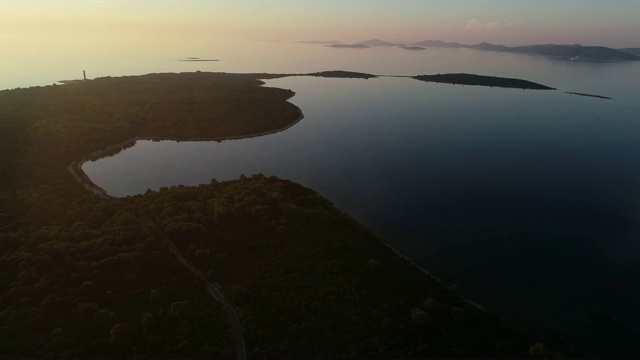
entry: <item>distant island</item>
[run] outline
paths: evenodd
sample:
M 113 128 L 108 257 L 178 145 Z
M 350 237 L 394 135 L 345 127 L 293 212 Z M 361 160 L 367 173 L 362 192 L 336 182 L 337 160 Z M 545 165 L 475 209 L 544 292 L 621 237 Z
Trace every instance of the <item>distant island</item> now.
M 578 44 L 572 45 L 559 45 L 551 44 L 510 47 L 485 43 L 473 45 L 466 47 L 478 50 L 529 54 L 560 58 L 577 61 L 640 61 L 640 57 L 629 53 L 601 46 L 583 46 Z
M 309 76 L 319 77 L 332 78 L 355 78 L 364 79 L 375 78 L 378 76 L 374 75 L 365 73 L 353 72 L 338 70 L 331 71 L 326 71 L 307 74 L 302 75 Z
M 216 62 L 221 60 L 215 59 L 203 59 L 196 57 L 189 57 L 187 58 L 186 58 L 178 60 L 178 61 L 187 62 Z
M 519 79 L 507 78 L 469 74 L 461 73 L 456 74 L 421 75 L 412 77 L 414 79 L 427 82 L 431 82 L 466 85 L 485 86 L 493 87 L 512 88 L 539 90 L 555 90 L 554 88 L 528 81 Z
M 399 48 L 407 50 L 416 51 L 426 50 L 426 48 L 418 46 L 399 46 Z
M 356 43 L 356 45 L 375 46 L 389 46 L 394 47 L 399 45 L 396 43 L 385 41 L 378 39 L 372 39 L 370 40 L 364 41 Z
M 634 55 L 639 56 L 640 56 L 640 48 L 624 48 L 622 49 L 617 49 L 620 51 Z
M 378 39 L 373 39 L 351 44 L 346 44 L 338 43 L 325 46 L 337 48 L 366 48 L 380 46 L 393 46 L 408 50 L 421 50 L 416 47 L 466 48 L 477 50 L 525 54 L 542 56 L 575 61 L 640 61 L 640 48 L 633 48 L 615 49 L 602 46 L 585 46 L 578 44 L 567 45 L 557 44 L 544 44 L 521 46 L 513 46 L 497 45 L 484 42 L 478 44 L 470 45 L 453 42 L 446 42 L 439 40 L 428 40 L 410 43 L 390 42 Z
M 370 48 L 370 46 L 362 44 L 332 44 L 330 45 L 325 45 L 326 47 L 337 48 L 346 48 L 361 49 Z

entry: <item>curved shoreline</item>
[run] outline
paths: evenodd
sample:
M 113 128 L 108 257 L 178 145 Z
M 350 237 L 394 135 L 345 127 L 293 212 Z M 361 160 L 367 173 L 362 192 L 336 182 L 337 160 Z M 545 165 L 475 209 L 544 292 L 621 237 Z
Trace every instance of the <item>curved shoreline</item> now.
M 102 156 L 119 148 L 121 149 L 133 144 L 140 140 L 164 140 L 187 141 L 216 141 L 233 140 L 257 137 L 281 132 L 286 130 L 300 122 L 305 117 L 302 111 L 299 107 L 295 106 L 298 112 L 298 116 L 293 122 L 282 128 L 248 135 L 207 138 L 179 139 L 156 137 L 145 137 L 137 136 L 133 138 L 107 147 L 103 149 L 92 152 L 79 160 L 75 161 L 68 165 L 67 169 L 75 180 L 81 184 L 87 190 L 102 198 L 117 198 L 108 194 L 106 190 L 94 183 L 82 169 L 83 164 L 93 158 L 101 158 Z M 231 324 L 236 351 L 236 359 L 243 360 L 247 358 L 246 352 L 246 343 L 244 337 L 244 330 L 241 322 L 242 318 L 239 309 L 230 303 L 218 283 L 211 283 L 191 262 L 187 260 L 171 240 L 160 230 L 155 222 L 145 214 L 144 216 L 153 224 L 156 230 L 165 240 L 169 245 L 169 249 L 179 263 L 186 267 L 188 270 L 204 283 L 205 287 L 212 297 L 223 305 Z M 285 101 L 295 96 L 295 93 L 285 100 Z
M 221 142 L 227 140 L 235 140 L 253 138 L 278 133 L 286 130 L 299 123 L 304 117 L 301 109 L 297 107 L 299 114 L 298 118 L 293 122 L 282 128 L 274 130 L 253 134 L 236 136 L 201 138 L 189 138 L 151 137 L 145 137 L 137 136 L 133 138 L 90 153 L 86 156 L 69 164 L 67 168 L 75 180 L 82 184 L 85 189 L 103 198 L 118 198 L 108 194 L 106 190 L 94 183 L 82 169 L 82 166 L 85 162 L 101 158 L 106 154 L 118 148 L 123 148 L 132 145 L 141 140 L 160 141 L 214 141 Z

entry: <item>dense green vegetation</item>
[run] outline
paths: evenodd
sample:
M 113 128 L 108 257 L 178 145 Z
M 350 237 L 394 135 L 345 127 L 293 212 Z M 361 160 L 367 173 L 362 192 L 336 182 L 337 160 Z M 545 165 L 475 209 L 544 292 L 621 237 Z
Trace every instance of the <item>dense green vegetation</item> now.
M 130 199 L 141 211 L 145 210 L 174 241 L 184 254 L 212 280 L 225 284 L 225 290 L 243 314 L 250 356 L 290 354 L 294 355 L 331 357 L 342 355 L 427 356 L 520 355 L 529 344 L 526 338 L 503 324 L 495 317 L 471 304 L 391 251 L 368 231 L 315 193 L 298 185 L 271 177 L 254 176 L 236 181 L 191 187 L 174 187 Z
M 459 73 L 460 74 L 448 74 L 424 75 L 414 76 L 413 78 L 420 81 L 442 83 L 466 85 L 484 86 L 510 88 L 541 90 L 556 90 L 550 87 L 525 80 L 490 76 L 484 76 L 480 75 Z
M 290 91 L 259 87 L 259 79 L 273 75 L 187 74 L 156 74 L 137 77 L 96 79 L 71 84 L 0 92 L 0 213 L 0 355 L 5 356 L 232 356 L 235 352 L 230 324 L 221 305 L 209 295 L 200 279 L 183 267 L 170 252 L 170 241 L 212 282 L 220 283 L 227 297 L 241 310 L 248 352 L 250 357 L 315 356 L 511 356 L 546 355 L 545 349 L 499 320 L 470 303 L 396 254 L 368 231 L 311 190 L 284 180 L 259 176 L 192 187 L 178 186 L 123 199 L 104 198 L 85 190 L 67 169 L 69 164 L 106 147 L 137 137 L 216 138 L 249 135 L 283 129 L 301 118 L 300 109 L 285 101 L 294 94 Z

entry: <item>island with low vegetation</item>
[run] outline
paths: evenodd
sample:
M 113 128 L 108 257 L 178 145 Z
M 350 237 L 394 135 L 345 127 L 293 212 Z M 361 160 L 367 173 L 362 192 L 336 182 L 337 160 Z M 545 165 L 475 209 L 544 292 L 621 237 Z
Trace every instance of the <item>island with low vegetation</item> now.
M 378 76 L 372 74 L 356 72 L 337 70 L 331 71 L 325 71 L 306 74 L 302 74 L 305 76 L 321 77 L 330 78 L 349 78 L 366 79 L 375 78 Z
M 460 73 L 454 74 L 421 75 L 412 77 L 414 79 L 427 82 L 444 83 L 458 85 L 462 85 L 483 86 L 492 87 L 513 88 L 535 90 L 555 90 L 555 89 L 547 86 L 525 80 L 511 78 L 507 78 Z
M 285 180 L 260 175 L 190 187 L 174 186 L 122 199 L 90 192 L 68 169 L 69 165 L 91 154 L 133 138 L 162 137 L 189 139 L 249 136 L 290 126 L 301 118 L 301 110 L 287 101 L 295 94 L 288 90 L 262 87 L 260 79 L 282 77 L 277 75 L 202 73 L 198 72 L 95 79 L 62 85 L 0 91 L 0 250 L 0 354 L 4 357 L 223 357 L 227 358 L 280 357 L 517 357 L 552 354 L 539 342 L 462 297 L 455 288 L 442 283 L 414 265 L 314 191 Z
M 425 47 L 417 46 L 407 46 L 403 45 L 398 47 L 405 50 L 418 51 L 426 50 L 426 48 Z

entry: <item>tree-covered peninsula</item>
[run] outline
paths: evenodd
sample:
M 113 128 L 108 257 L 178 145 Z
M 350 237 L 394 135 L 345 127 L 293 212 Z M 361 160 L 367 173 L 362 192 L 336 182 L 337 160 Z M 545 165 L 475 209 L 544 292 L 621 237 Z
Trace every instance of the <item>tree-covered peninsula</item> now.
M 69 165 L 105 148 L 136 138 L 222 138 L 247 136 L 284 129 L 302 118 L 301 110 L 285 100 L 294 95 L 291 91 L 262 87 L 258 79 L 276 76 L 204 73 L 186 73 L 96 79 L 62 85 L 0 91 L 0 280 L 0 356 L 53 357 L 231 357 L 239 355 L 235 321 L 228 315 L 229 307 L 215 299 L 211 287 L 221 290 L 239 319 L 246 357 L 329 357 L 356 356 L 419 357 L 510 356 L 545 355 L 544 347 L 534 341 L 472 303 L 407 261 L 351 218 L 311 190 L 285 180 L 259 175 L 221 183 L 216 181 L 195 187 L 177 186 L 126 198 L 110 198 L 88 191 L 69 170 Z

